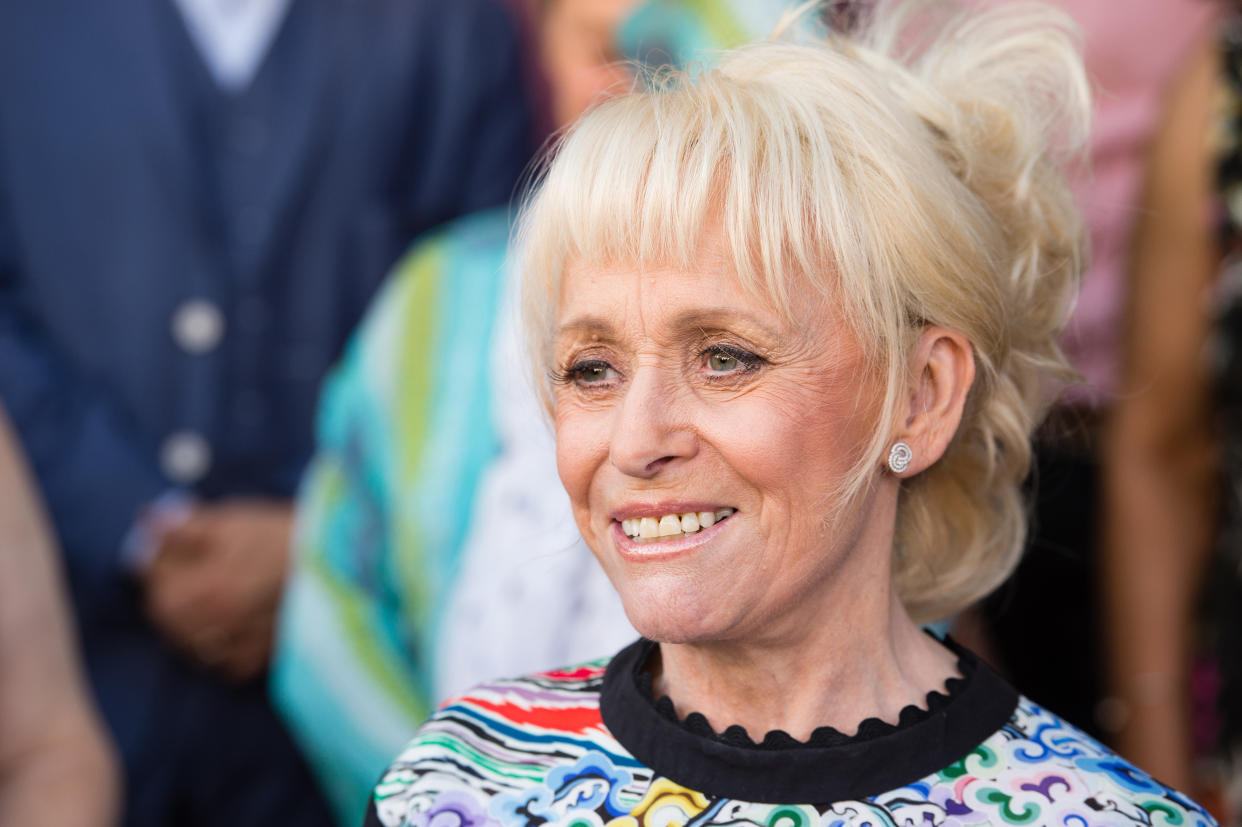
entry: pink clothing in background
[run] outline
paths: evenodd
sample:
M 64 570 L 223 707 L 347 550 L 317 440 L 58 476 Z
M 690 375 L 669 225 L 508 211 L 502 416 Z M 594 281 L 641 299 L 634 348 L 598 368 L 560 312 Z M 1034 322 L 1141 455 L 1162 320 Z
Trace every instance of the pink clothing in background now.
M 1117 389 L 1126 262 L 1131 229 L 1137 216 L 1147 142 L 1160 117 L 1166 88 L 1198 40 L 1205 35 L 1216 5 L 1206 0 L 1050 0 L 1070 13 L 1083 29 L 1086 61 L 1096 95 L 1096 118 L 1091 144 L 1092 173 L 1089 180 L 1079 182 L 1076 188 L 1091 237 L 1091 261 L 1064 344 L 1072 363 L 1085 377 L 1091 387 L 1073 389 L 1069 401 L 1107 406 Z

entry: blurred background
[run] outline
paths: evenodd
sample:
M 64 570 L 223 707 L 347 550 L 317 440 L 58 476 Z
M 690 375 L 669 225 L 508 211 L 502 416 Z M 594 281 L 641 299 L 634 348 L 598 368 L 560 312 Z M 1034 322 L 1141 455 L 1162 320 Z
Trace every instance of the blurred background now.
M 477 681 L 610 654 L 635 635 L 572 524 L 539 410 L 515 356 L 521 349 L 508 247 L 516 205 L 544 147 L 594 103 L 640 84 L 638 66 L 710 64 L 712 52 L 768 35 L 795 3 L 777 0 L 74 0 L 0 4 L 0 824 L 356 825 L 380 773 L 436 703 Z M 1237 267 L 1242 208 L 1242 10 L 1223 0 L 1055 0 L 1079 26 L 1097 105 L 1091 159 L 1076 188 L 1091 234 L 1091 262 L 1064 345 L 1083 380 L 1066 391 L 1037 436 L 1028 555 L 1014 577 L 981 605 L 937 625 L 976 649 L 1025 693 L 1111 745 L 1143 769 L 1204 802 L 1224 824 L 1242 824 L 1242 600 L 1242 357 L 1242 281 Z M 850 23 L 862 4 L 835 0 L 792 24 L 803 34 Z

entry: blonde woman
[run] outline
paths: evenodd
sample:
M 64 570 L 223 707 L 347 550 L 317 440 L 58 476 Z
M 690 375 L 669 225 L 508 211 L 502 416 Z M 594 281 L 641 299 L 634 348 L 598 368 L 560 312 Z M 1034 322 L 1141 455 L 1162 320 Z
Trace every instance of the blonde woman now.
M 1014 690 L 968 651 L 923 633 L 916 622 L 944 616 L 986 594 L 1013 569 L 1022 546 L 1025 522 L 1020 486 L 1030 462 L 1030 434 L 1065 363 L 1056 343 L 1081 271 L 1082 230 L 1061 167 L 1085 137 L 1089 96 L 1074 38 L 1063 15 L 1036 4 L 936 17 L 909 4 L 883 4 L 860 30 L 813 43 L 766 42 L 725 55 L 717 66 L 602 105 L 569 131 L 525 215 L 523 265 L 532 351 L 556 434 L 558 469 L 581 533 L 606 571 L 641 639 L 605 661 L 482 686 L 440 709 L 376 787 L 369 823 L 387 825 L 692 824 L 1211 824 L 1202 810 Z

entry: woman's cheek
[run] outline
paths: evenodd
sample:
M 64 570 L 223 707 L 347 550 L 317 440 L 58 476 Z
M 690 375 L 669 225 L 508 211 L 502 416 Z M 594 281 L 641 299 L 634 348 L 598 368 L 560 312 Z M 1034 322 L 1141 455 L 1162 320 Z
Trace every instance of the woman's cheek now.
M 585 512 L 589 509 L 589 497 L 593 480 L 600 467 L 607 461 L 608 449 L 606 418 L 597 411 L 591 411 L 570 404 L 558 406 L 555 418 L 557 468 L 562 483 L 568 495 L 581 528 Z
M 799 398 L 795 388 L 792 393 L 780 394 L 769 391 L 751 394 L 726 404 L 714 406 L 701 420 L 700 430 L 705 441 L 714 445 L 728 464 L 743 477 L 788 482 L 790 473 L 795 471 L 806 449 L 802 444 L 805 435 L 803 422 L 809 402 L 805 395 Z

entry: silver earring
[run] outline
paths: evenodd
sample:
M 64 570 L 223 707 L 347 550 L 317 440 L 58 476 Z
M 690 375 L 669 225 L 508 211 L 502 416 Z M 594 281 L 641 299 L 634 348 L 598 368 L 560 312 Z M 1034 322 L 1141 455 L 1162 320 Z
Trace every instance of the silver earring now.
M 901 441 L 897 441 L 892 447 L 889 454 L 887 462 L 890 469 L 893 473 L 899 474 L 905 471 L 908 467 L 912 458 L 912 451 L 909 445 Z

